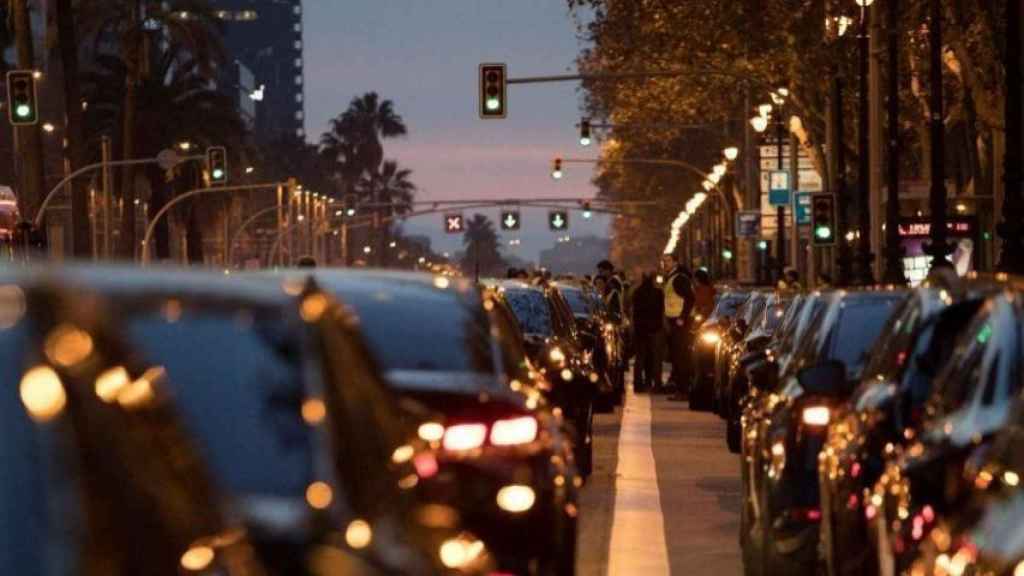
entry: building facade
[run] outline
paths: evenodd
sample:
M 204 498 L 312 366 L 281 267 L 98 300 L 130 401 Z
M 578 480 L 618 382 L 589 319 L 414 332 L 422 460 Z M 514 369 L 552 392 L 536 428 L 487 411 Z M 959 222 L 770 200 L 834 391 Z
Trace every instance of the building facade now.
M 224 80 L 224 89 L 239 100 L 239 109 L 251 115 L 257 141 L 268 142 L 287 136 L 305 137 L 305 117 L 303 15 L 302 0 L 211 0 L 211 4 L 224 25 L 224 44 L 231 62 Z

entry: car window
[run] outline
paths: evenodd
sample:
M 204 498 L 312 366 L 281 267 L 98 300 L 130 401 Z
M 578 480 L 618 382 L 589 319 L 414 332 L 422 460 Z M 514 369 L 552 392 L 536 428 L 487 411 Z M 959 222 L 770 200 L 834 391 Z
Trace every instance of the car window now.
M 739 309 L 748 298 L 748 294 L 727 294 L 718 299 L 714 310 L 709 320 L 714 319 L 716 320 L 723 317 L 730 317 L 735 315 Z
M 488 336 L 489 326 L 478 301 L 465 299 L 456 293 L 426 289 L 391 291 L 385 287 L 378 290 L 341 290 L 341 298 L 358 314 L 362 334 L 366 340 L 377 364 L 386 371 L 471 372 L 493 374 L 496 368 Z
M 976 385 L 981 373 L 982 360 L 991 335 L 990 315 L 988 307 L 984 306 L 958 340 L 951 359 L 937 377 L 933 388 L 933 392 L 926 408 L 926 413 L 931 417 L 940 416 L 956 410 L 964 403 Z
M 505 290 L 505 299 L 516 318 L 523 333 L 544 336 L 554 336 L 552 312 L 544 295 L 536 290 L 513 290 Z
M 581 316 L 590 316 L 592 312 L 587 299 L 582 291 L 578 289 L 566 287 L 560 287 L 559 291 L 565 300 L 574 315 Z
M 499 303 L 492 306 L 490 310 L 490 315 L 502 357 L 502 370 L 509 382 L 513 379 L 526 378 L 529 367 L 528 361 L 523 347 L 522 338 L 509 311 L 504 305 Z
M 149 362 L 163 366 L 167 373 L 169 387 L 175 397 L 186 426 L 201 440 L 201 448 L 221 484 L 235 494 L 252 496 L 301 497 L 312 478 L 312 440 L 299 409 L 305 393 L 298 347 L 280 325 L 254 324 L 251 314 L 214 313 L 210 310 L 192 314 L 186 311 L 172 321 L 159 314 L 137 316 L 129 322 L 129 334 Z
M 848 379 L 858 378 L 872 348 L 898 300 L 894 299 L 876 299 L 872 298 L 859 302 L 843 302 L 835 327 L 832 329 L 831 342 L 828 354 L 829 358 L 843 362 L 846 367 Z

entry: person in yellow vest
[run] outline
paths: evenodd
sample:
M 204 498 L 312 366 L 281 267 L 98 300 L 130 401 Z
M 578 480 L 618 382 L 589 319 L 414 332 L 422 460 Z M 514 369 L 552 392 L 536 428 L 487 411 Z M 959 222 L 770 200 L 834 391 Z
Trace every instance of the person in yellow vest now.
M 693 312 L 695 301 L 692 276 L 685 266 L 681 265 L 676 255 L 672 254 L 663 256 L 662 264 L 666 271 L 664 284 L 665 314 L 668 336 L 669 356 L 672 366 L 671 380 L 674 384 L 677 393 L 670 400 L 686 400 L 691 373 L 689 364 L 692 342 L 691 333 Z

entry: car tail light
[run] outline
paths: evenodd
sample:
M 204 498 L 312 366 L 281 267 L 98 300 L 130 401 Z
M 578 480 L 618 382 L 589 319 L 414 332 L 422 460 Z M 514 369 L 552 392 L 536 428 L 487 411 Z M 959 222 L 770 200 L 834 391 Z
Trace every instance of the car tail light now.
M 490 443 L 496 446 L 505 446 L 529 443 L 536 439 L 538 430 L 538 424 L 536 419 L 532 416 L 524 416 L 517 418 L 498 420 L 493 424 L 490 435 Z
M 811 426 L 826 426 L 829 424 L 831 416 L 830 409 L 826 406 L 810 406 L 804 408 L 802 414 L 802 420 L 804 424 Z
M 481 447 L 486 439 L 487 435 L 487 426 L 483 424 L 457 424 L 447 428 L 444 435 L 442 445 L 444 449 L 455 451 L 471 450 Z

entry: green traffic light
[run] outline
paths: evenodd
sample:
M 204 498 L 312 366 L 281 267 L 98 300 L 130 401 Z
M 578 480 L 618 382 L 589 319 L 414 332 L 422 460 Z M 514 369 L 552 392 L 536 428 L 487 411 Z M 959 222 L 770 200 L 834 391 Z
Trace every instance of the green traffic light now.
M 731 260 L 733 257 L 733 251 L 727 249 L 722 251 L 722 257 L 726 260 Z
M 212 175 L 215 180 L 221 180 L 224 176 L 224 171 L 218 168 L 213 170 Z
M 500 109 L 501 105 L 499 98 L 488 98 L 486 101 L 486 106 L 488 110 L 492 111 L 496 111 Z
M 762 240 L 758 242 L 757 246 L 758 250 L 763 251 L 767 250 L 768 246 L 768 245 L 767 241 L 763 240 Z
M 32 112 L 32 108 L 27 104 L 19 104 L 15 109 L 16 115 L 22 118 L 27 118 L 31 116 Z
M 826 226 L 818 226 L 815 230 L 815 236 L 819 239 L 824 240 L 829 240 L 832 236 L 832 229 Z

